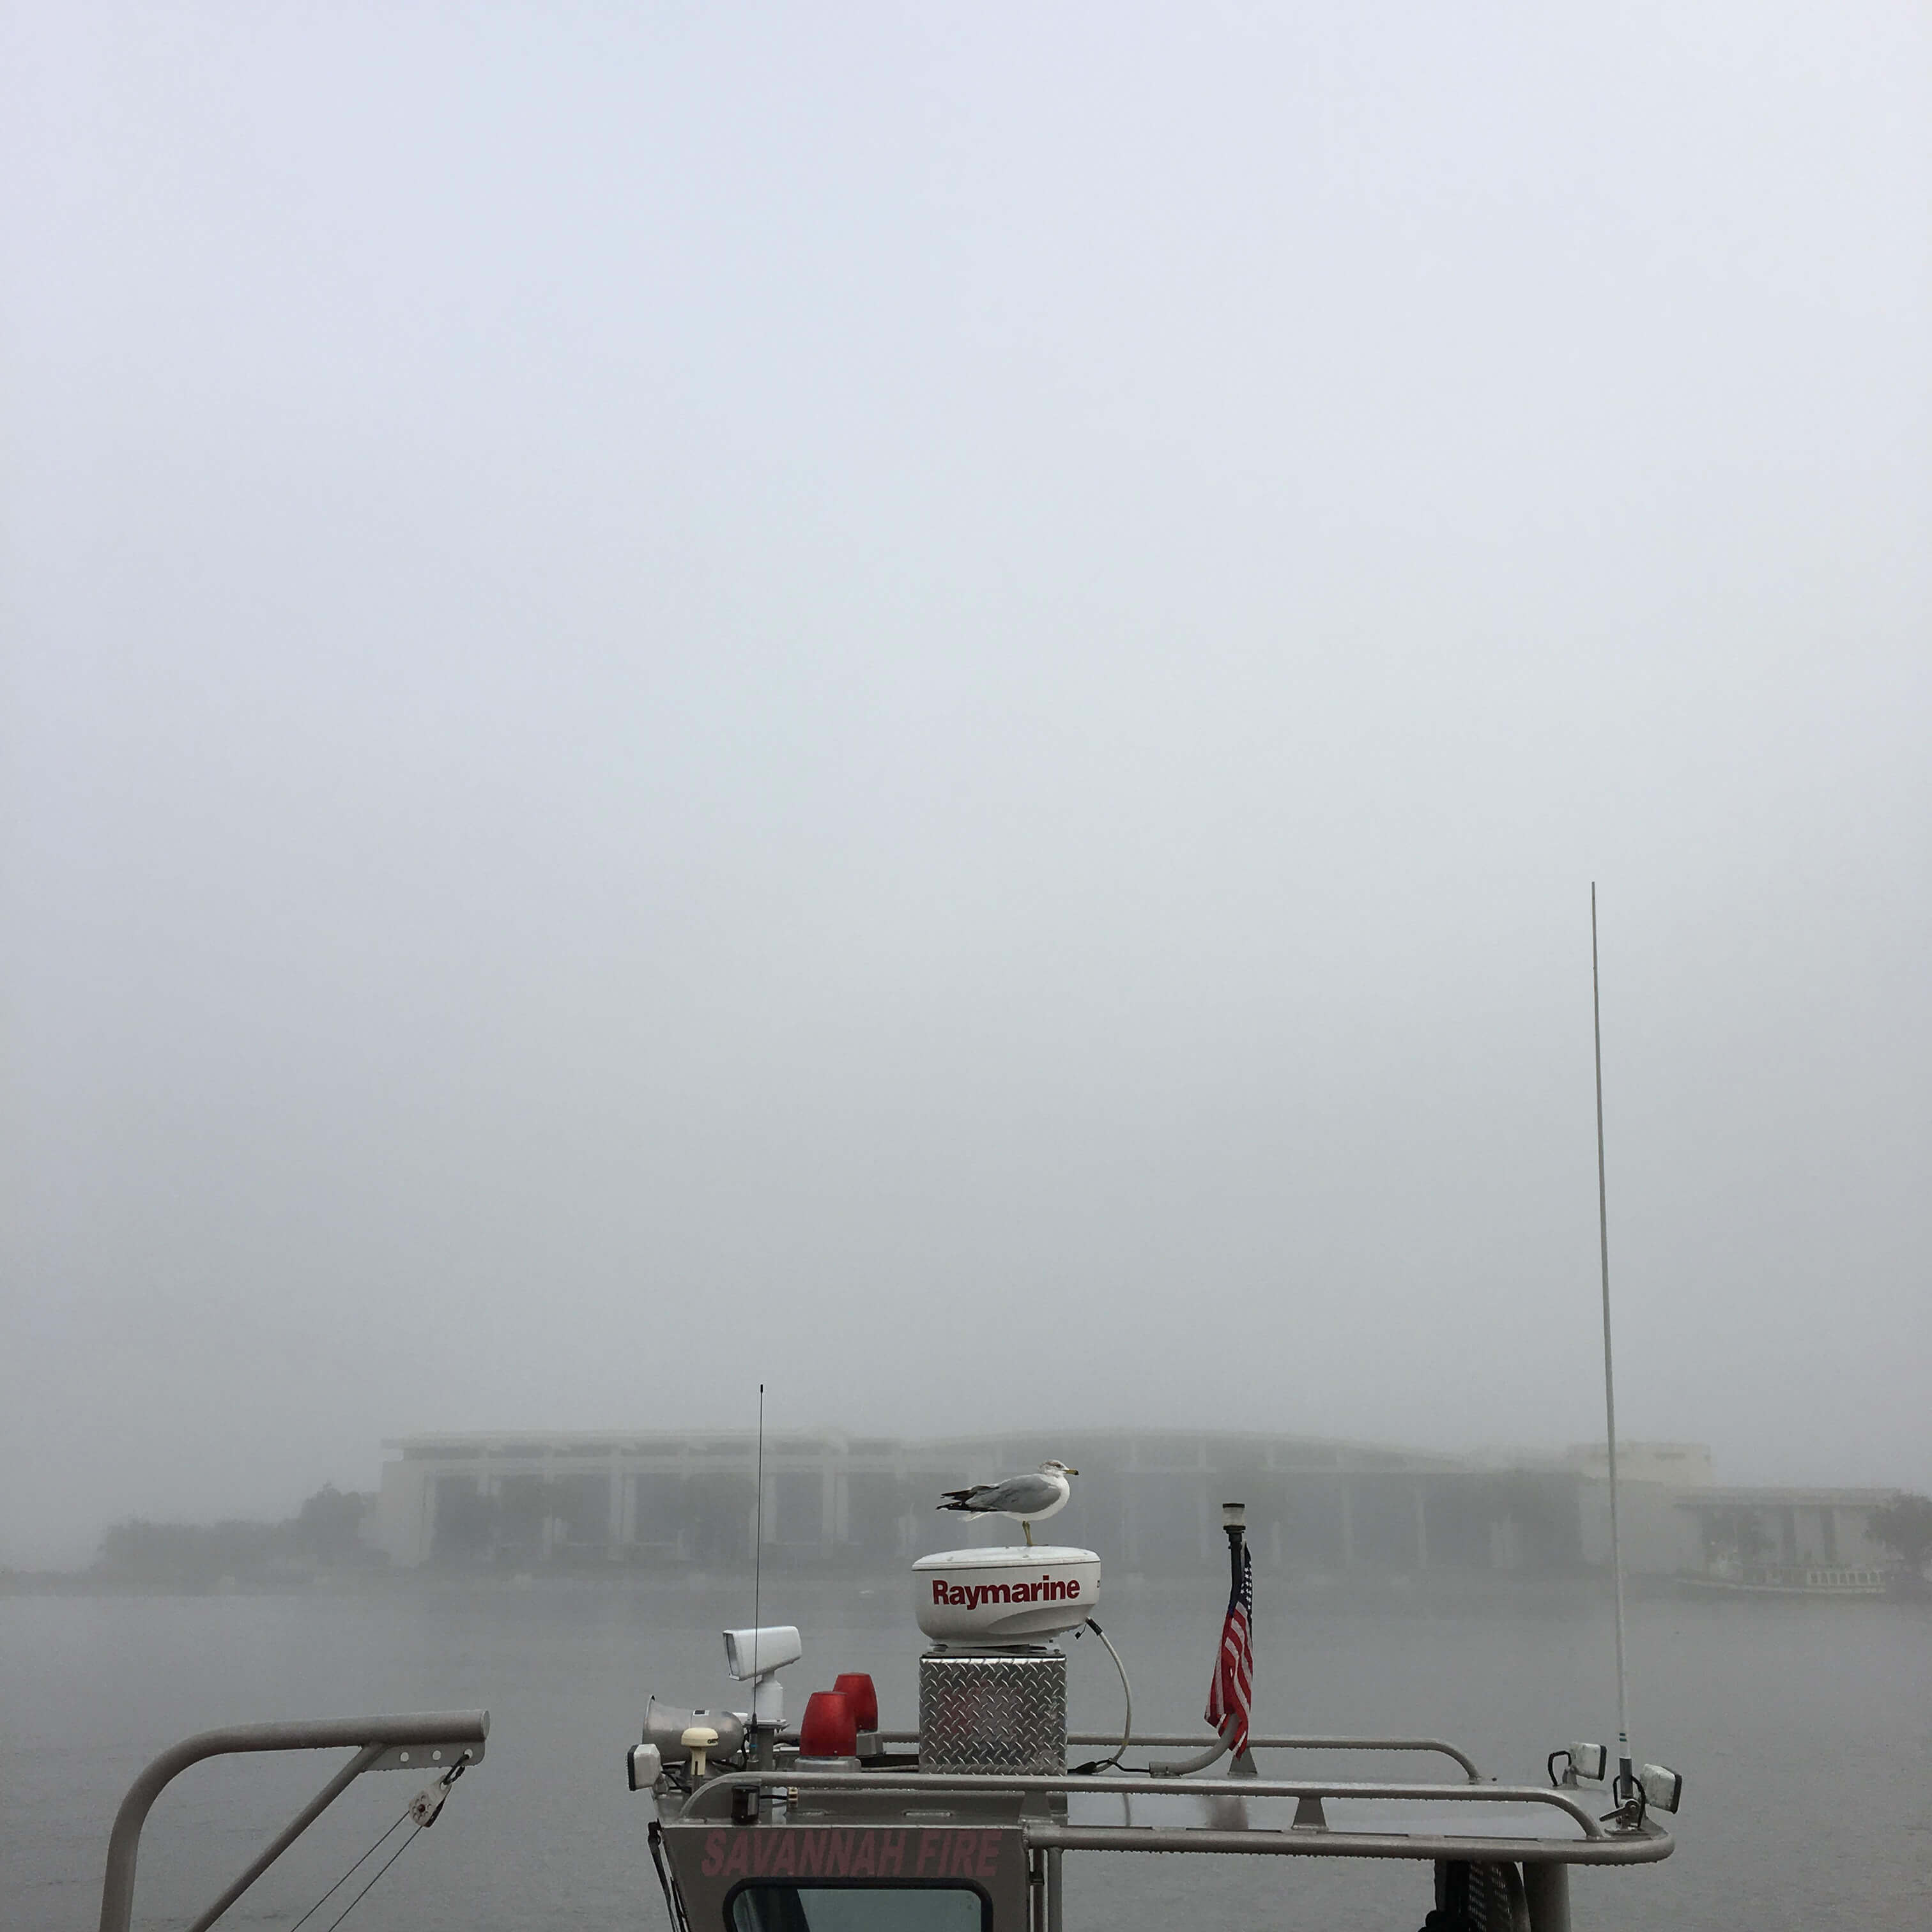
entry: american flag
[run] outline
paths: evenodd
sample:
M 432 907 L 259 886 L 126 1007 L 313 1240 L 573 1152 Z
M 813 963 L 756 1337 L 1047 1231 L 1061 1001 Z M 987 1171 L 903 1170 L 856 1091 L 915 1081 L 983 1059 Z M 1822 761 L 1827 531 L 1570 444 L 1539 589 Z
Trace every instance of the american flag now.
M 1231 1583 L 1231 1592 L 1205 1713 L 1206 1721 L 1225 1736 L 1231 1756 L 1238 1757 L 1246 1748 L 1250 1725 L 1253 1678 L 1252 1630 L 1253 1595 L 1251 1554 L 1243 1544 L 1238 1571 Z

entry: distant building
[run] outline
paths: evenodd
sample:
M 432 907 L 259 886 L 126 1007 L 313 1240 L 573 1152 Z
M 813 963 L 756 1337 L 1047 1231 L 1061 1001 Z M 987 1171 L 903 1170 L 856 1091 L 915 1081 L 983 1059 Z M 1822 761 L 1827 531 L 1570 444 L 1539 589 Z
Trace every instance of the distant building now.
M 1677 1509 L 1688 1522 L 1685 1569 L 1710 1574 L 1756 1566 L 1789 1568 L 1809 1566 L 1881 1566 L 1893 1559 L 1870 1534 L 1870 1515 L 1895 1493 L 1891 1490 L 1840 1488 L 1742 1488 L 1714 1486 L 1676 1498 Z
M 766 1560 L 802 1564 L 889 1564 L 950 1542 L 998 1540 L 1012 1529 L 939 1516 L 934 1506 L 942 1490 L 1060 1456 L 1083 1470 L 1054 1533 L 1103 1547 L 1121 1570 L 1179 1571 L 1214 1560 L 1220 1550 L 1220 1503 L 1235 1497 L 1246 1502 L 1256 1560 L 1266 1569 L 1564 1568 L 1580 1562 L 1576 1475 L 1563 1468 L 1497 1470 L 1426 1452 L 1264 1434 L 1092 1431 L 925 1440 L 791 1431 L 766 1437 L 764 1522 Z M 622 1432 L 606 1434 L 418 1436 L 388 1444 L 376 1520 L 379 1539 L 396 1563 L 619 1563 L 657 1569 L 738 1564 L 750 1560 L 754 1519 L 756 1442 L 748 1432 Z
M 1707 1445 L 1674 1442 L 1635 1442 L 1618 1444 L 1619 1482 L 1640 1482 L 1664 1484 L 1678 1490 L 1708 1486 L 1715 1481 L 1712 1453 Z M 1608 1480 L 1608 1447 L 1601 1441 L 1572 1446 L 1562 1455 L 1564 1464 L 1593 1479 Z
M 1185 1573 L 1219 1558 L 1222 1502 L 1244 1501 L 1258 1567 L 1304 1576 L 1366 1570 L 1403 1574 L 1448 1569 L 1552 1573 L 1608 1560 L 1608 1490 L 1592 1450 L 1481 1459 L 1276 1434 L 1137 1430 L 922 1439 L 795 1431 L 768 1434 L 764 1447 L 764 1560 L 778 1567 L 887 1568 L 934 1547 L 1010 1538 L 1014 1526 L 939 1515 L 934 1505 L 942 1490 L 1060 1456 L 1082 1471 L 1053 1535 L 1103 1550 L 1115 1573 Z M 417 1436 L 386 1444 L 375 1534 L 398 1564 L 623 1566 L 664 1574 L 748 1564 L 755 1533 L 757 1442 L 749 1431 Z M 1657 1574 L 1708 1570 L 1736 1544 L 1867 1561 L 1866 1516 L 1886 1492 L 1716 1490 L 1708 1450 L 1697 1444 L 1633 1443 L 1620 1450 L 1622 1538 L 1629 1569 Z

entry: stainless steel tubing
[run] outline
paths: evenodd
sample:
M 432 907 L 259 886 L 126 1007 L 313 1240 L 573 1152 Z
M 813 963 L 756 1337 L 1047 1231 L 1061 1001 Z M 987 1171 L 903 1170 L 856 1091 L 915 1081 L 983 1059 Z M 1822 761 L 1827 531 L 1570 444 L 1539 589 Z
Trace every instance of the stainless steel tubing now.
M 1568 1869 L 1564 1864 L 1555 1863 L 1528 1863 L 1523 1867 L 1525 1895 L 1532 1932 L 1571 1932 Z
M 1670 1834 L 1654 1830 L 1591 1840 L 1474 1840 L 1445 1835 L 1300 1831 L 1233 1831 L 1156 1827 L 1065 1826 L 1025 1821 L 1024 1828 L 1028 1846 L 1034 1850 L 1222 1852 L 1256 1855 L 1398 1858 L 1436 1861 L 1468 1860 L 1481 1848 L 1486 1856 L 1505 1855 L 1526 1868 L 1548 1862 L 1559 1870 L 1569 1864 L 1622 1864 L 1660 1862 L 1674 1846 Z
M 340 1771 L 242 1876 L 194 1923 L 196 1932 L 212 1924 L 349 1784 L 392 1749 L 418 1746 L 482 1744 L 490 1720 L 484 1710 L 260 1724 L 211 1730 L 184 1739 L 162 1753 L 137 1777 L 122 1800 L 110 1832 L 99 1924 L 101 1932 L 129 1932 L 139 1845 L 147 1815 L 160 1792 L 181 1772 L 206 1759 L 225 1755 L 286 1750 L 353 1748 L 358 1756 Z
M 1311 1798 L 1540 1806 L 1562 1810 L 1578 1825 L 1586 1840 L 1606 1840 L 1610 1838 L 1594 1814 L 1576 1796 L 1559 1787 L 1476 1784 L 1421 1784 L 1240 1778 L 1159 1779 L 1141 1776 L 1083 1776 L 902 1772 L 802 1772 L 790 1768 L 776 1775 L 780 1782 L 805 1790 L 1009 1792 L 1030 1794 L 1221 1796 L 1251 1799 Z M 774 1781 L 772 1774 L 728 1772 L 708 1778 L 693 1796 L 684 1814 L 687 1819 L 711 1815 L 716 1808 L 712 1795 Z M 1056 1826 L 1034 1840 L 1041 1844 L 1069 1844 Z M 1128 1826 L 1093 1828 L 1137 1835 L 1153 1828 Z M 1190 1842 L 1206 1846 L 1210 1838 L 1226 1834 L 1203 1832 L 1191 1834 Z M 1564 1850 L 1565 1841 L 1552 1840 L 1552 1849 Z
M 1249 1739 L 1249 1750 L 1327 1750 L 1427 1754 L 1444 1756 L 1461 1766 L 1472 1782 L 1478 1781 L 1480 1775 L 1471 1758 L 1455 1744 L 1438 1738 L 1412 1736 L 1366 1737 L 1358 1736 L 1253 1736 Z M 1184 1748 L 1202 1750 L 1223 1748 L 1216 1739 L 1194 1733 L 1133 1733 L 1128 1748 Z M 1112 1744 L 1118 1742 L 1118 1734 L 1069 1732 L 1069 1744 Z M 875 1734 L 881 1744 L 918 1743 L 917 1731 L 880 1730 Z M 796 1732 L 787 1732 L 783 1741 L 796 1743 Z
M 1471 1757 L 1448 1741 L 1425 1737 L 1395 1736 L 1387 1737 L 1250 1735 L 1247 1748 L 1250 1754 L 1266 1750 L 1322 1750 L 1426 1754 L 1442 1756 L 1461 1766 L 1472 1782 L 1479 1781 L 1480 1774 Z M 1163 1748 L 1189 1748 L 1206 1751 L 1219 1741 L 1192 1733 L 1135 1735 L 1130 1745 Z M 1069 1733 L 1069 1744 L 1112 1743 L 1117 1740 L 1103 1734 Z
M 374 1764 L 386 1748 L 382 1743 L 371 1743 L 364 1746 L 296 1816 L 250 1865 L 193 1923 L 188 1932 L 206 1932 L 357 1777 Z

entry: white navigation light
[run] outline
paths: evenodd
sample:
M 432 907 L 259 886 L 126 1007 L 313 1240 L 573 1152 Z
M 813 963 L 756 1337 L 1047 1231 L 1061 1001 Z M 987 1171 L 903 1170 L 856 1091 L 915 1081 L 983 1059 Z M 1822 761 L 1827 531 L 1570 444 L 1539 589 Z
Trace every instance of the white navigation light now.
M 728 1674 L 737 1681 L 753 1681 L 800 1660 L 803 1652 L 800 1630 L 793 1626 L 770 1626 L 724 1631 Z
M 1605 1777 L 1607 1768 L 1607 1750 L 1604 1744 L 1589 1742 L 1574 1742 L 1568 1748 L 1573 1768 L 1580 1778 L 1592 1781 L 1600 1781 Z
M 647 1742 L 632 1747 L 627 1755 L 629 1788 L 634 1792 L 652 1790 L 662 1774 L 662 1757 L 656 1746 Z
M 1668 1768 L 1655 1763 L 1642 1766 L 1637 1780 L 1648 1807 L 1674 1814 L 1679 1808 L 1683 1783 L 1681 1775 Z
M 935 1641 L 954 1644 L 1023 1642 L 1080 1627 L 1097 1608 L 1101 1571 L 1100 1558 L 1091 1550 L 1071 1547 L 1010 1546 L 974 1548 L 924 1556 L 913 1565 L 916 1616 L 921 1631 Z

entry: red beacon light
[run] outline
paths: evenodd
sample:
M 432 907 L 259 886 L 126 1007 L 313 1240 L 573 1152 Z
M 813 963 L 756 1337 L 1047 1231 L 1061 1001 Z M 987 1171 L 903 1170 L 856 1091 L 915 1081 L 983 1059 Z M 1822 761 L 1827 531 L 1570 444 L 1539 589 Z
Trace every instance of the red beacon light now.
M 841 1690 L 814 1692 L 808 1699 L 800 1725 L 799 1750 L 801 1759 L 850 1758 L 856 1756 L 858 1727 L 850 1699 Z
M 861 1732 L 876 1732 L 878 1728 L 878 1702 L 873 1679 L 868 1673 L 847 1673 L 840 1675 L 835 1682 L 834 1691 L 843 1694 L 850 1700 L 857 1730 Z

